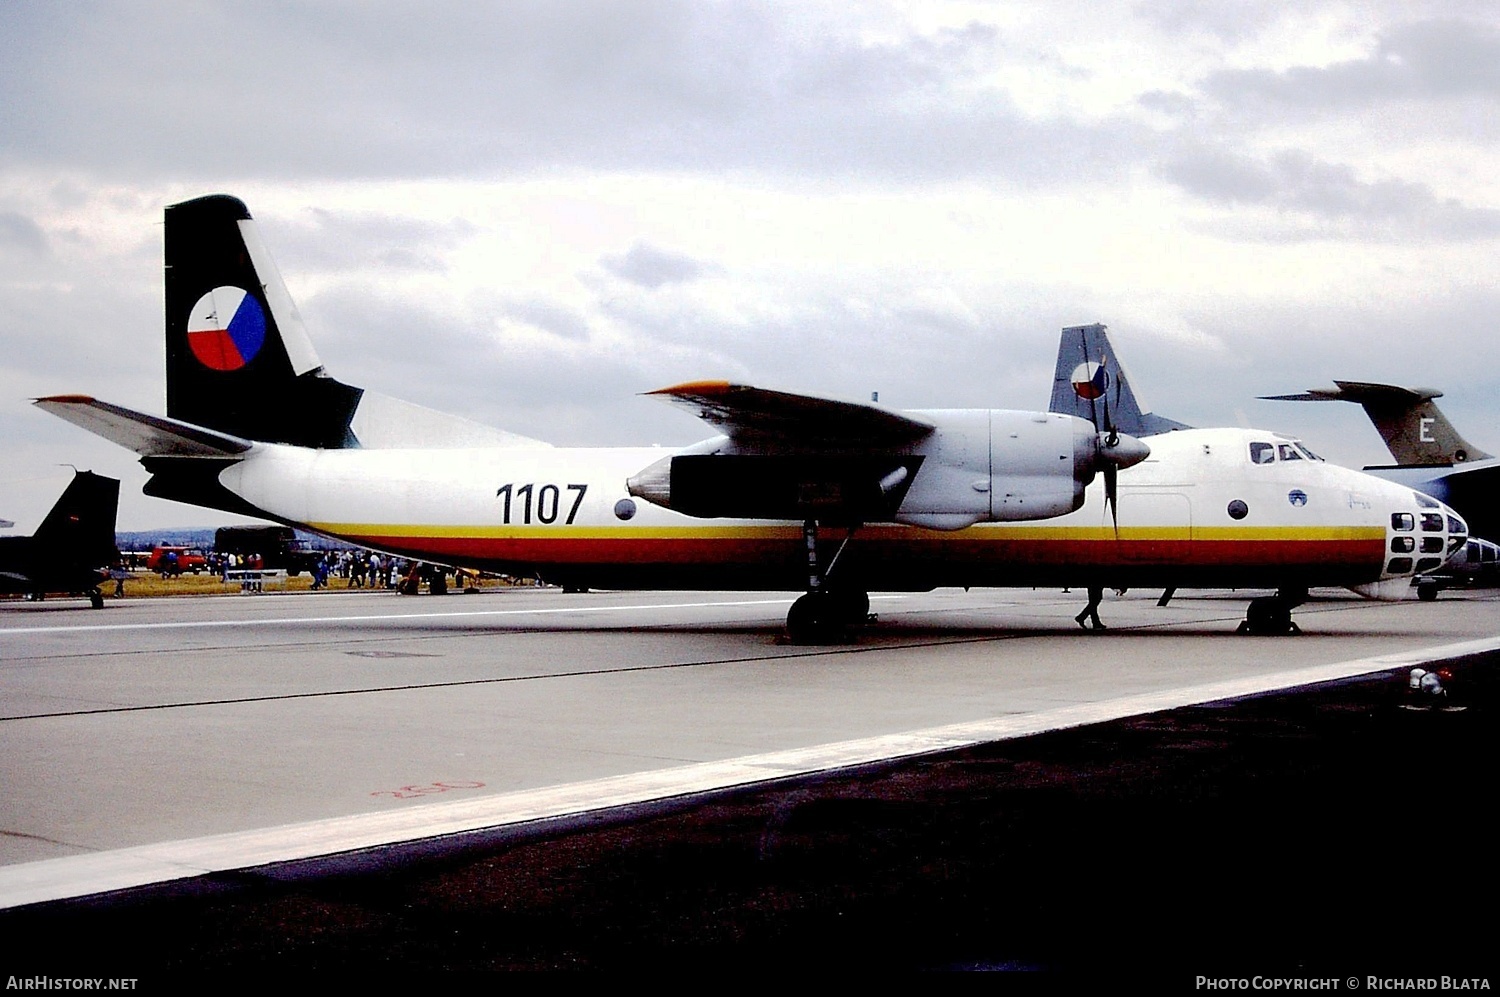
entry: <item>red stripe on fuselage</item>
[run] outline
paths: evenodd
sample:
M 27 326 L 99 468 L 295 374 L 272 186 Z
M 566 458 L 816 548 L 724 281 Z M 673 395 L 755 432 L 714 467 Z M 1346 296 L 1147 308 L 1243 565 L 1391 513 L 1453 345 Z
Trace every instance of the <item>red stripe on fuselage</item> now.
M 872 560 L 892 566 L 954 564 L 1037 566 L 1159 567 L 1304 566 L 1325 569 L 1341 565 L 1372 568 L 1377 575 L 1384 556 L 1384 539 L 1268 540 L 1171 540 L 963 539 L 861 540 L 857 534 L 853 542 L 863 562 Z M 348 538 L 363 545 L 442 562 L 481 566 L 487 563 L 588 565 L 675 564 L 718 564 L 752 566 L 801 557 L 801 538 L 674 538 L 420 537 L 367 534 Z M 835 532 L 827 538 L 834 543 L 841 537 Z

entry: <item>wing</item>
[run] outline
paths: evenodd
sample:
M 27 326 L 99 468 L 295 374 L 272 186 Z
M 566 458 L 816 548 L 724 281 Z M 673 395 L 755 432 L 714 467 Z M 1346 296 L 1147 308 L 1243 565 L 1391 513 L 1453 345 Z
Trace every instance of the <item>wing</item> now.
M 145 457 L 224 457 L 241 455 L 254 445 L 249 441 L 172 419 L 144 414 L 82 395 L 61 395 L 34 399 L 38 407 Z
M 677 454 L 641 471 L 627 482 L 631 494 L 692 516 L 774 519 L 819 519 L 853 522 L 889 520 L 894 514 L 924 459 L 912 453 L 913 445 L 932 434 L 937 427 L 926 420 L 875 406 L 809 395 L 774 391 L 720 381 L 702 381 L 678 385 L 648 393 L 684 407 L 729 436 L 730 443 L 708 452 Z
M 696 381 L 648 392 L 687 409 L 751 450 L 771 443 L 778 449 L 816 451 L 831 448 L 852 448 L 867 450 L 908 445 L 931 434 L 936 427 L 927 421 L 870 404 L 764 389 L 722 381 Z

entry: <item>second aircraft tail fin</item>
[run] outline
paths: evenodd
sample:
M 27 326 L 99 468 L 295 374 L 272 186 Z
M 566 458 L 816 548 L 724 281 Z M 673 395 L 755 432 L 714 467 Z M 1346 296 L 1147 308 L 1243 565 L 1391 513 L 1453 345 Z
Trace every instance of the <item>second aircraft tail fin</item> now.
M 115 535 L 120 480 L 79 470 L 32 537 L 36 546 L 45 551 L 47 557 L 59 563 L 85 565 L 96 567 L 112 563 L 118 556 Z
M 1147 436 L 1190 427 L 1185 424 L 1144 411 L 1131 387 L 1124 366 L 1116 354 L 1103 324 L 1064 327 L 1061 336 L 1049 411 L 1076 416 L 1092 422 L 1102 430 L 1109 427 L 1133 436 Z
M 1268 400 L 1347 401 L 1360 404 L 1376 427 L 1398 465 L 1448 465 L 1489 458 L 1490 455 L 1468 443 L 1456 430 L 1432 400 L 1442 396 L 1442 392 L 1429 388 L 1408 388 L 1384 384 L 1335 380 L 1333 389 L 1313 389 L 1305 393 L 1263 397 Z

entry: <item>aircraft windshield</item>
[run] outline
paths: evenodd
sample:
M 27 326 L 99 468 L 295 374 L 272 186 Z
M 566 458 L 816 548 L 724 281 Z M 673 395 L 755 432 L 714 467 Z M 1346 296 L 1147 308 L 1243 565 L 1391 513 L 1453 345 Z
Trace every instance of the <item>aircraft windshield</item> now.
M 1279 447 L 1280 460 L 1285 461 L 1303 460 L 1302 455 L 1294 445 L 1282 443 Z
M 1250 442 L 1250 459 L 1253 464 L 1268 464 L 1274 462 L 1276 458 L 1274 445 L 1266 442 Z
M 1325 461 L 1322 457 L 1313 452 L 1300 441 L 1296 441 L 1295 445 L 1302 454 L 1310 460 L 1319 461 Z

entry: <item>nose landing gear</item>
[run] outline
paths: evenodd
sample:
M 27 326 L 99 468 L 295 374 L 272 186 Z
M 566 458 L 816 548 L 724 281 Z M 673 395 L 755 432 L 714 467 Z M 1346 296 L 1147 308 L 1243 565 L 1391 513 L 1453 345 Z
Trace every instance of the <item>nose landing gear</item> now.
M 1254 598 L 1247 608 L 1246 617 L 1239 625 L 1237 633 L 1255 635 L 1293 635 L 1302 633 L 1291 617 L 1292 610 L 1306 601 L 1307 593 L 1305 589 L 1296 590 L 1282 589 L 1275 596 Z

